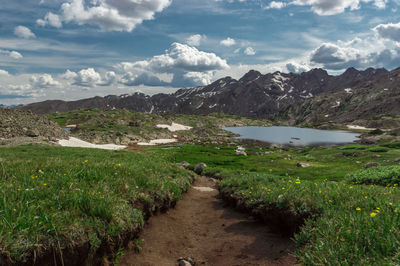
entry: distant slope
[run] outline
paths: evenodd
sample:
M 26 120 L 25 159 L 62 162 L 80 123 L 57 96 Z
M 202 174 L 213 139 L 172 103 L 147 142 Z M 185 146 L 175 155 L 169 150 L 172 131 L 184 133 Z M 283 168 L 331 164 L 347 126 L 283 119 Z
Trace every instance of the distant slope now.
M 400 67 L 384 75 L 382 75 L 372 80 L 365 80 L 355 85 L 348 88 L 322 93 L 312 98 L 308 99 L 301 104 L 289 106 L 280 112 L 280 117 L 284 120 L 290 120 L 294 124 L 329 121 L 333 121 L 343 123 L 354 121 L 360 119 L 370 118 L 376 116 L 389 115 L 400 115 Z
M 388 84 L 392 93 L 395 89 L 395 81 L 389 80 L 396 72 L 389 72 L 385 69 L 374 69 L 370 68 L 364 71 L 359 71 L 353 68 L 349 68 L 342 75 L 332 76 L 322 69 L 315 69 L 299 74 L 277 72 L 264 75 L 257 71 L 252 70 L 238 80 L 227 77 L 220 79 L 209 85 L 195 88 L 181 89 L 172 94 L 158 94 L 151 97 L 140 93 L 129 95 L 97 97 L 76 101 L 67 102 L 63 101 L 48 101 L 26 105 L 19 108 L 39 113 L 65 112 L 83 108 L 116 109 L 124 108 L 140 112 L 157 113 L 207 114 L 216 112 L 258 118 L 270 118 L 284 117 L 294 120 L 300 115 L 307 119 L 302 112 L 306 111 L 312 113 L 316 111 L 320 112 L 317 102 L 329 97 L 328 103 L 320 108 L 330 108 L 337 101 L 344 102 L 351 94 L 344 91 L 346 89 L 352 89 L 352 95 L 361 93 L 360 99 L 377 100 L 367 95 L 379 89 L 380 84 Z M 392 108 L 398 107 L 394 102 L 381 111 L 376 111 L 377 113 L 386 112 L 392 113 Z M 389 97 L 390 93 L 386 93 L 381 97 Z M 373 114 L 373 112 L 366 111 L 365 114 Z M 381 102 L 376 102 L 377 106 Z

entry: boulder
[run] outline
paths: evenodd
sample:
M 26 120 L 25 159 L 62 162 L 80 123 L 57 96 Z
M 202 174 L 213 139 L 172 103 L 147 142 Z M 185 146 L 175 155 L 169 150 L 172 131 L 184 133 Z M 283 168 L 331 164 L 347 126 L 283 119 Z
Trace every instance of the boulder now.
M 204 163 L 200 163 L 198 164 L 194 167 L 194 171 L 198 174 L 201 174 L 203 170 L 204 169 L 208 166 Z
M 247 156 L 247 153 L 244 151 L 236 151 L 236 155 L 241 156 Z
M 186 168 L 191 164 L 185 161 L 182 162 L 180 162 L 180 166 L 183 168 Z
M 366 169 L 374 167 L 378 167 L 379 165 L 379 163 L 375 162 L 369 162 L 371 163 L 367 163 L 365 166 L 365 170 Z
M 31 129 L 26 131 L 26 136 L 31 137 L 38 137 L 40 134 L 38 130 L 36 129 Z

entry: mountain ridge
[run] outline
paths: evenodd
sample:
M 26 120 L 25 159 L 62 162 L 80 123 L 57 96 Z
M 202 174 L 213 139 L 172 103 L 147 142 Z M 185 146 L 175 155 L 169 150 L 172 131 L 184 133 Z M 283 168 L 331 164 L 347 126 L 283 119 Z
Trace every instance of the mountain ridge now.
M 399 69 L 389 71 L 383 68 L 370 68 L 360 71 L 354 68 L 350 68 L 340 75 L 335 76 L 329 75 L 327 71 L 319 68 L 298 74 L 277 72 L 262 75 L 259 71 L 251 70 L 238 80 L 228 77 L 221 78 L 206 86 L 180 89 L 173 93 L 167 94 L 162 93 L 151 96 L 140 93 L 118 95 L 110 95 L 103 97 L 96 97 L 73 101 L 50 100 L 42 102 L 25 105 L 17 108 L 29 110 L 40 114 L 56 112 L 64 112 L 87 108 L 98 108 L 103 110 L 124 108 L 135 111 L 151 113 L 171 113 L 194 114 L 224 113 L 249 117 L 271 119 L 284 118 L 296 122 L 296 116 L 303 117 L 305 121 L 314 119 L 307 118 L 302 112 L 321 112 L 321 108 L 317 108 L 317 103 L 322 101 L 324 97 L 330 98 L 333 103 L 339 101 L 334 99 L 334 96 L 342 102 L 352 102 L 360 92 L 360 97 L 367 100 L 369 93 L 375 94 L 381 84 L 387 86 L 387 90 L 394 94 L 398 92 L 397 84 L 400 82 Z M 400 114 L 398 106 L 391 101 L 390 105 L 396 114 Z M 387 92 L 383 97 L 390 102 L 390 96 Z M 330 114 L 325 114 L 323 118 L 336 117 Z M 374 110 L 370 115 L 374 115 L 381 112 Z M 313 111 L 308 110 L 306 106 L 312 106 Z M 386 108 L 385 111 L 393 111 Z M 343 90 L 346 94 L 343 97 Z M 367 111 L 364 115 L 369 115 Z

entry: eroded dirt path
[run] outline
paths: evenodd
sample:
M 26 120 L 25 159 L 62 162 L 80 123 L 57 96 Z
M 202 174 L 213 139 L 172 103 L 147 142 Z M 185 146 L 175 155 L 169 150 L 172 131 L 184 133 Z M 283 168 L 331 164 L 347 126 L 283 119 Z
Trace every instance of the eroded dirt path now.
M 291 241 L 273 233 L 263 224 L 250 218 L 245 214 L 239 213 L 230 208 L 226 208 L 221 200 L 217 198 L 218 194 L 215 182 L 203 177 L 197 180 L 185 196 L 175 207 L 164 214 L 150 218 L 140 237 L 144 239 L 142 253 L 128 252 L 120 261 L 120 265 L 149 266 L 149 265 L 160 266 L 177 265 L 177 259 L 181 257 L 191 257 L 197 265 L 227 266 L 242 265 L 292 265 L 297 262 L 293 253 L 294 247 Z

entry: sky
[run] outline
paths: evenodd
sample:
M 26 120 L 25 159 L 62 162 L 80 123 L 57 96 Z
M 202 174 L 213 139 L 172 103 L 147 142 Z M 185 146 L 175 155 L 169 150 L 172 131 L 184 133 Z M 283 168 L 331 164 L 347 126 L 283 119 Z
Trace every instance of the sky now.
M 185 87 L 203 86 L 228 75 L 237 79 L 253 68 L 264 74 L 277 71 L 298 73 L 315 68 L 323 68 L 332 74 L 339 74 L 349 67 L 360 69 L 384 67 L 391 70 L 400 66 L 400 0 L 177 0 L 1 0 L 0 5 L 0 105 L 23 104 L 51 99 L 73 100 L 97 96 L 128 94 L 139 92 L 151 95 L 158 93 L 170 93 Z

